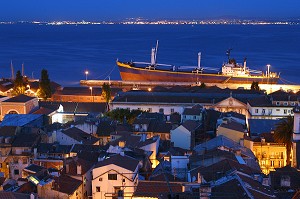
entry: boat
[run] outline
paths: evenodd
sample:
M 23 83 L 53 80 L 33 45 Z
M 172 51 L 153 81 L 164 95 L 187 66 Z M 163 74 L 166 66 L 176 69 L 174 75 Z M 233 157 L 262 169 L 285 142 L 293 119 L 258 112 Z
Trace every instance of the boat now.
M 156 46 L 156 47 L 151 50 L 151 63 L 143 62 L 122 62 L 118 60 L 116 63 L 119 69 L 121 78 L 123 81 L 150 82 L 176 82 L 205 83 L 232 83 L 237 84 L 241 83 L 246 84 L 250 84 L 253 82 L 257 82 L 260 84 L 276 84 L 279 79 L 279 74 L 274 72 L 270 72 L 270 65 L 267 65 L 267 69 L 265 73 L 262 71 L 252 70 L 247 67 L 245 58 L 243 64 L 237 64 L 234 58 L 230 58 L 230 53 L 232 49 L 227 50 L 226 55 L 227 53 L 228 58 L 227 62 L 222 65 L 221 69 L 217 68 L 201 67 L 200 63 L 201 61 L 201 52 L 198 53 L 198 66 L 177 66 L 169 64 L 160 64 L 156 63 L 156 59 L 158 46 L 158 40 Z

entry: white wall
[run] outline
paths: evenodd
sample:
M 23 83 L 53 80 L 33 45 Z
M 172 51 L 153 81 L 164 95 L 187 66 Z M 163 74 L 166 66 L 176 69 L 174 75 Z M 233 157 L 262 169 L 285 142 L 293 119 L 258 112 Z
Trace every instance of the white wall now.
M 171 142 L 174 142 L 174 146 L 177 147 L 179 147 L 185 149 L 190 149 L 191 145 L 191 133 L 185 128 L 181 125 L 175 129 L 170 131 L 171 137 Z
M 122 191 L 124 188 L 124 196 L 127 196 L 128 198 L 131 197 L 134 191 L 138 181 L 138 173 L 135 177 L 135 173 L 137 173 L 138 169 L 138 166 L 135 172 L 133 172 L 117 166 L 112 164 L 110 165 L 109 165 L 93 169 L 92 194 L 93 198 L 105 199 L 105 194 L 114 193 L 114 187 L 121 187 Z M 108 180 L 108 174 L 117 174 L 117 180 Z M 100 188 L 100 192 L 96 192 L 96 187 L 99 186 Z M 129 179 L 133 179 L 134 177 L 134 181 L 129 180 Z M 111 198 L 107 196 L 106 198 Z M 101 178 L 101 180 L 98 179 Z M 127 178 L 124 177 L 126 176 Z
M 69 145 L 76 144 L 80 144 L 80 142 L 77 142 L 79 141 L 73 139 L 61 132 L 61 130 L 58 130 L 56 133 L 56 141 L 60 143 L 62 145 Z
M 153 110 L 150 112 L 159 112 L 159 109 L 164 109 L 164 114 L 166 115 L 170 115 L 171 113 L 171 109 L 174 109 L 174 112 L 179 112 L 177 113 L 182 114 L 184 110 L 185 107 L 191 108 L 194 104 L 143 104 L 139 103 L 135 104 L 127 103 L 129 104 L 121 104 L 117 103 L 119 104 L 111 104 L 110 108 L 115 109 L 120 108 L 125 109 L 129 108 L 130 110 L 135 109 L 139 109 L 144 111 L 148 111 L 150 107 Z
M 294 115 L 292 111 L 293 109 L 293 107 L 281 107 L 277 106 L 271 107 L 252 107 L 249 105 L 248 104 L 248 108 L 250 115 L 251 113 L 251 118 L 264 118 L 268 117 L 276 119 L 279 118 L 287 117 L 289 115 Z

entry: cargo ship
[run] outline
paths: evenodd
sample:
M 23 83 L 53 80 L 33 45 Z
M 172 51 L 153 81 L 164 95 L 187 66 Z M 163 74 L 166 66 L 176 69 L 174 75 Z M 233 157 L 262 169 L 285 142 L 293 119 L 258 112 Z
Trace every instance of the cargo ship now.
M 178 66 L 167 64 L 160 64 L 156 63 L 156 59 L 158 46 L 158 41 L 156 47 L 151 50 L 151 63 L 143 62 L 122 62 L 117 59 L 117 65 L 119 69 L 121 77 L 123 81 L 155 82 L 176 82 L 205 83 L 236 83 L 234 84 L 243 83 L 243 84 L 248 83 L 257 82 L 261 84 L 276 84 L 279 79 L 279 74 L 270 71 L 270 65 L 267 65 L 267 69 L 265 72 L 261 71 L 253 70 L 249 69 L 246 65 L 246 60 L 245 58 L 243 64 L 236 63 L 235 59 L 230 58 L 230 53 L 232 49 L 227 50 L 226 54 L 228 58 L 227 62 L 223 64 L 221 68 L 215 68 L 201 67 L 200 63 L 201 61 L 201 53 L 198 53 L 198 66 Z

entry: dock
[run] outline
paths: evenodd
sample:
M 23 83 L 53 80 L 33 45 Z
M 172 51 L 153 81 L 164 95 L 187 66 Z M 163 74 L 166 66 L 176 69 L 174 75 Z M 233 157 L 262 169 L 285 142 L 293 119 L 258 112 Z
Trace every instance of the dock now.
M 113 87 L 121 88 L 125 90 L 133 90 L 131 89 L 139 90 L 152 88 L 158 86 L 168 87 L 181 86 L 191 87 L 192 86 L 199 86 L 199 84 L 188 82 L 145 82 L 114 80 L 80 80 L 80 85 L 94 87 L 101 87 L 104 83 L 106 84 L 110 84 L 112 88 Z M 300 91 L 300 85 L 284 84 L 259 84 L 260 89 L 266 91 L 266 93 L 271 93 L 278 90 L 283 90 L 289 92 L 296 92 Z M 223 89 L 227 88 L 234 89 L 249 89 L 251 88 L 251 84 L 242 84 L 222 83 L 205 83 L 205 85 L 209 87 L 212 86 L 216 86 Z

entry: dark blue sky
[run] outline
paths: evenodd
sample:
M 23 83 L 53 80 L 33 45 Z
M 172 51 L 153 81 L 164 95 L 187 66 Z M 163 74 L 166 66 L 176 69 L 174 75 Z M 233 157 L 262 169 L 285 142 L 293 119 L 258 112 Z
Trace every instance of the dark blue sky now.
M 142 17 L 152 19 L 168 18 L 169 19 L 197 19 L 218 18 L 224 16 L 234 16 L 246 18 L 267 18 L 272 19 L 296 17 L 300 17 L 300 0 L 0 0 L 0 21 L 23 20 L 110 20 L 114 20 L 123 19 L 131 17 Z

